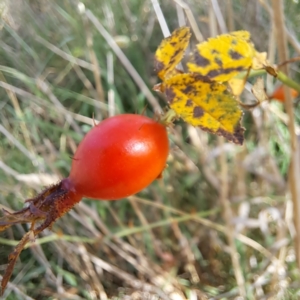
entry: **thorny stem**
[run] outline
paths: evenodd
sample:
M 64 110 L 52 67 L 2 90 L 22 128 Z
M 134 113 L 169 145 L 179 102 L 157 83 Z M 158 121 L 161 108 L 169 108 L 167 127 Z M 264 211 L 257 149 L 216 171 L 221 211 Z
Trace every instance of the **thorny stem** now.
M 1 282 L 1 296 L 4 292 L 12 273 L 17 260 L 21 252 L 29 241 L 33 240 L 37 235 L 45 229 L 52 226 L 53 223 L 67 212 L 77 203 L 81 200 L 82 196 L 73 191 L 69 179 L 63 179 L 61 182 L 46 189 L 34 198 L 27 200 L 28 206 L 16 212 L 12 213 L 4 211 L 4 216 L 0 220 L 0 231 L 5 230 L 14 224 L 31 223 L 30 229 L 23 237 L 14 250 L 9 256 L 7 266 Z M 37 221 L 43 221 L 36 227 L 34 226 Z

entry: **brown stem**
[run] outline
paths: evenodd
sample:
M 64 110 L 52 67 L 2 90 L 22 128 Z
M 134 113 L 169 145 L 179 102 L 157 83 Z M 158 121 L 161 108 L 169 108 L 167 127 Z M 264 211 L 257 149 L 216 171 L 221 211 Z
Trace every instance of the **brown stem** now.
M 294 208 L 294 220 L 296 232 L 295 239 L 295 243 L 296 253 L 298 268 L 300 268 L 300 184 L 296 184 L 300 182 L 300 173 L 299 148 L 295 131 L 294 117 L 294 113 L 293 100 L 291 95 L 291 91 L 288 87 L 284 86 L 285 104 L 285 108 L 289 117 L 289 121 L 288 125 L 290 136 L 291 150 L 290 167 L 289 178 L 290 190 L 293 204 Z M 272 0 L 273 13 L 274 17 L 273 21 L 276 26 L 276 34 L 278 47 L 278 51 L 279 61 L 288 61 L 287 39 L 285 30 L 284 11 L 283 0 Z M 281 66 L 281 71 L 289 77 L 289 71 L 288 64 Z
M 68 178 L 61 181 L 61 182 L 46 189 L 34 198 L 26 200 L 30 205 L 16 212 L 10 213 L 4 210 L 5 216 L 0 219 L 0 231 L 4 230 L 17 223 L 31 223 L 31 229 L 25 234 L 12 253 L 9 255 L 8 264 L 2 279 L 1 286 L 1 291 L 0 295 L 3 295 L 5 289 L 11 276 L 17 260 L 21 252 L 29 241 L 34 239 L 37 235 L 45 229 L 52 226 L 53 223 L 71 209 L 76 204 L 81 200 L 82 196 L 77 194 L 73 189 L 70 181 Z M 34 228 L 36 221 L 40 221 L 44 220 L 40 225 Z

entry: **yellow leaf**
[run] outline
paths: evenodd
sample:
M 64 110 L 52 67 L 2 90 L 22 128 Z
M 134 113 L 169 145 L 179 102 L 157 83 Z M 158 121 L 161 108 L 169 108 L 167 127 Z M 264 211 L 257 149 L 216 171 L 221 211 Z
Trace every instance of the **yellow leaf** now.
M 251 69 L 249 68 L 248 67 L 248 71 L 244 76 L 244 78 L 238 78 L 238 76 L 237 76 L 233 78 L 229 79 L 228 84 L 230 88 L 233 95 L 238 97 L 239 96 L 241 95 L 243 91 L 245 86 Z
M 252 69 L 255 70 L 263 69 L 266 66 L 270 64 L 267 60 L 267 52 L 256 52 L 254 57 L 253 58 L 252 65 Z
M 197 49 L 192 56 L 192 61 L 187 64 L 189 71 L 208 77 L 213 80 L 220 82 L 225 82 L 237 75 L 238 73 L 251 67 L 253 58 L 256 52 L 253 45 L 250 40 L 250 33 L 246 31 L 238 31 L 228 34 L 224 34 L 213 38 L 209 38 L 208 41 L 198 44 Z
M 189 27 L 180 27 L 174 31 L 171 35 L 163 40 L 157 50 L 155 54 L 155 59 L 154 66 L 155 70 L 159 77 L 163 80 L 166 78 L 173 76 L 176 72 L 175 68 L 181 60 L 188 45 L 189 41 L 191 35 Z
M 237 78 L 233 78 L 228 81 L 228 83 L 229 85 L 233 95 L 236 96 L 240 96 L 244 89 L 245 83 L 245 79 Z
M 258 77 L 252 88 L 252 92 L 255 97 L 258 101 L 258 103 L 260 103 L 265 100 L 268 100 L 268 96 L 267 96 L 264 84 L 264 81 L 262 77 Z
M 243 144 L 244 136 L 243 138 L 244 129 L 240 124 L 243 113 L 239 107 L 236 100 L 227 90 L 226 85 L 216 82 L 212 82 L 207 78 L 199 75 L 191 74 L 178 74 L 164 81 L 164 82 L 158 89 L 165 92 L 169 105 L 184 121 L 194 126 L 198 126 L 205 131 L 215 134 L 220 135 L 237 144 Z

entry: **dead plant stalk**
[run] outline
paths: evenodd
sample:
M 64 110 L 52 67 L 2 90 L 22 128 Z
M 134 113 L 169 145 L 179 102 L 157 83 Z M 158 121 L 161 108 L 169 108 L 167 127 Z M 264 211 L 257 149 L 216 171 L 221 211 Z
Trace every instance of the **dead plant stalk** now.
M 300 187 L 298 183 L 300 182 L 300 172 L 299 149 L 297 138 L 295 131 L 294 118 L 294 112 L 293 101 L 290 90 L 287 86 L 284 86 L 285 104 L 285 108 L 289 118 L 288 127 L 290 135 L 290 145 L 291 149 L 290 166 L 289 178 L 290 190 L 292 200 L 294 207 L 294 220 L 296 232 L 295 239 L 294 238 L 298 268 L 300 268 Z M 288 57 L 287 38 L 285 28 L 283 0 L 272 0 L 273 14 L 273 21 L 276 26 L 276 34 L 278 49 L 278 57 L 280 62 L 288 61 Z M 287 64 L 286 64 L 281 67 L 282 71 L 289 77 L 289 68 Z
M 246 295 L 245 282 L 240 263 L 239 258 L 239 254 L 236 248 L 235 241 L 235 229 L 232 223 L 233 218 L 230 203 L 228 199 L 228 165 L 225 151 L 221 151 L 219 158 L 219 162 L 221 171 L 220 176 L 220 183 L 221 183 L 219 191 L 220 201 L 223 208 L 223 217 L 226 224 L 227 230 L 226 236 L 228 244 L 230 248 L 230 253 L 235 276 L 238 285 L 239 291 L 240 296 L 245 297 Z M 224 137 L 218 137 L 219 147 L 223 149 L 224 143 Z

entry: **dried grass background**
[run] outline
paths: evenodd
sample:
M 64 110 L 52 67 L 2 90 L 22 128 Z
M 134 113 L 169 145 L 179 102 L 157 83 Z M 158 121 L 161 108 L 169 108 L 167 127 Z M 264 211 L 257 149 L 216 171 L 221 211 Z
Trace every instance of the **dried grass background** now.
M 171 152 L 163 179 L 154 183 L 138 195 L 116 202 L 93 201 L 86 199 L 44 233 L 22 253 L 3 299 L 172 299 L 298 299 L 300 294 L 299 265 L 296 261 L 299 242 L 297 226 L 299 215 L 296 208 L 300 198 L 296 188 L 300 185 L 297 161 L 300 157 L 297 147 L 299 130 L 299 106 L 291 102 L 284 108 L 283 104 L 272 101 L 244 113 L 243 125 L 247 128 L 244 147 L 237 146 L 180 122 L 170 129 Z M 161 40 L 177 27 L 184 25 L 191 26 L 193 32 L 192 45 L 208 37 L 229 31 L 242 29 L 250 31 L 254 43 L 259 51 L 268 51 L 270 62 L 279 63 L 281 50 L 287 40 L 289 58 L 300 55 L 300 8 L 298 1 L 194 0 L 137 1 L 115 0 L 57 1 L 1 0 L 0 67 L 0 207 L 16 210 L 22 208 L 24 200 L 31 197 L 48 185 L 68 176 L 72 157 L 80 140 L 93 124 L 93 116 L 99 121 L 111 115 L 122 113 L 140 113 L 146 108 L 146 114 L 152 116 L 162 111 L 166 106 L 164 99 L 150 89 L 159 80 L 153 70 L 154 53 Z M 8 255 L 28 228 L 19 225 L 0 234 L 0 270 L 4 271 Z M 295 81 L 299 80 L 298 63 L 292 63 L 288 72 Z M 255 97 L 246 90 L 241 99 L 244 103 L 252 103 Z M 268 92 L 272 91 L 277 81 L 265 75 Z M 282 29 L 286 37 L 277 44 L 276 35 L 278 28 Z M 283 3 L 285 19 L 277 19 Z M 294 116 L 293 129 L 288 126 L 288 117 Z

